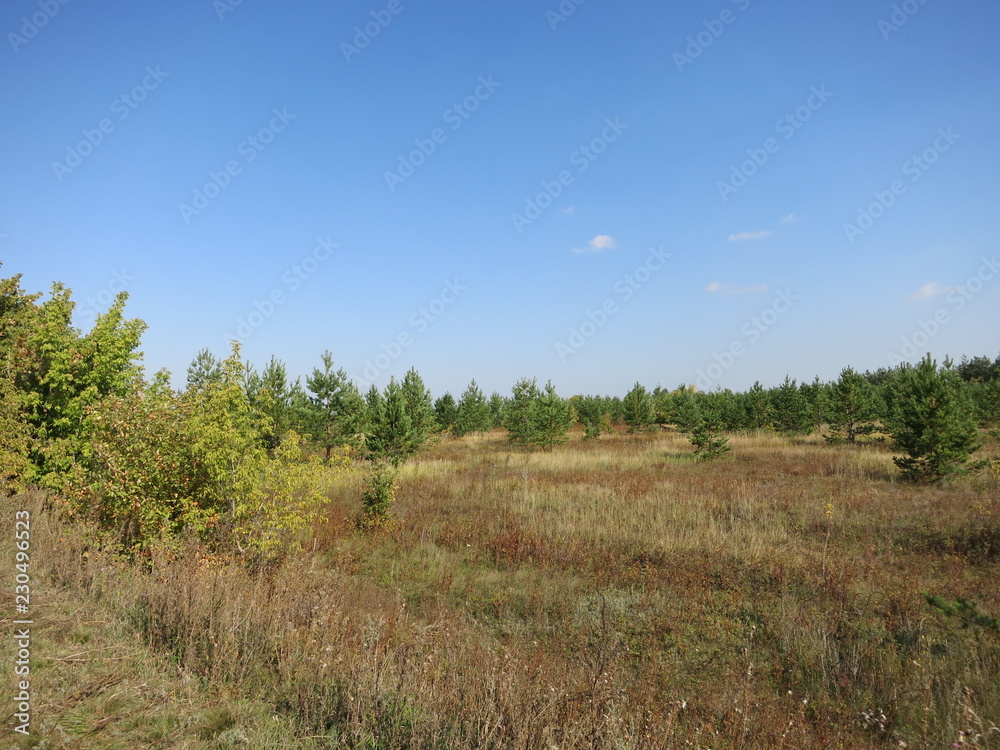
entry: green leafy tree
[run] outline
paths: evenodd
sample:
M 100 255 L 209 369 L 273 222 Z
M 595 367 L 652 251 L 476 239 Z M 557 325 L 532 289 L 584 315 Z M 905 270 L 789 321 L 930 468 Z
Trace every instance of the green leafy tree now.
M 323 450 L 325 460 L 329 461 L 337 449 L 345 446 L 354 447 L 358 446 L 364 415 L 364 404 L 356 387 L 343 368 L 335 369 L 332 354 L 326 350 L 322 356 L 323 369 L 315 368 L 306 380 L 307 397 L 295 399 L 297 412 L 295 418 L 315 445 Z
M 838 380 L 830 390 L 828 401 L 828 415 L 830 434 L 826 439 L 835 441 L 844 440 L 854 444 L 859 437 L 870 434 L 875 430 L 878 411 L 874 388 L 865 377 L 855 372 L 851 366 L 843 369 Z
M 492 423 L 489 404 L 476 382 L 472 380 L 462 395 L 457 408 L 457 415 L 453 431 L 455 435 L 459 436 L 474 432 L 485 432 L 491 429 Z
M 38 480 L 44 485 L 58 490 L 84 454 L 88 440 L 87 411 L 106 397 L 124 395 L 135 390 L 141 381 L 139 341 L 147 326 L 140 320 L 125 320 L 123 311 L 129 295 L 122 291 L 106 313 L 99 315 L 91 331 L 85 335 L 70 325 L 74 307 L 69 290 L 57 283 L 53 285 L 50 298 L 40 305 L 23 340 L 31 359 L 17 370 L 14 385 L 22 393 L 24 412 L 32 430 L 32 460 Z
M 246 378 L 245 389 L 252 408 L 271 423 L 271 429 L 267 430 L 263 438 L 265 446 L 270 450 L 275 450 L 285 438 L 286 433 L 294 428 L 297 421 L 293 399 L 297 390 L 288 383 L 286 366 L 273 355 L 261 374 L 249 367 Z
M 941 369 L 929 354 L 918 366 L 903 370 L 896 391 L 892 395 L 892 418 L 890 428 L 896 447 L 907 455 L 894 459 L 904 478 L 915 481 L 936 481 L 963 471 L 971 455 L 979 446 L 974 410 L 966 386 L 950 361 L 946 360 Z
M 654 423 L 653 399 L 644 386 L 637 382 L 625 397 L 623 402 L 624 420 L 631 433 L 648 431 Z
M 454 398 L 448 391 L 444 395 L 435 400 L 434 407 L 437 422 L 442 430 L 448 430 L 452 428 L 455 423 L 458 409 Z

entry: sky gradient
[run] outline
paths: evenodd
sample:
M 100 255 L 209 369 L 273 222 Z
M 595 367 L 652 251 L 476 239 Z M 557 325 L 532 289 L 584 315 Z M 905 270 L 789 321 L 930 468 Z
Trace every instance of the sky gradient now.
M 294 375 L 307 375 L 327 348 L 362 388 L 416 366 L 435 395 L 460 392 L 470 380 L 505 394 L 520 376 L 552 379 L 561 393 L 623 394 L 637 380 L 646 385 L 748 388 L 755 380 L 835 378 L 843 366 L 872 370 L 923 355 L 999 354 L 1000 141 L 1000 6 L 970 2 L 776 2 L 721 0 L 677 4 L 593 0 L 480 2 L 447 7 L 409 1 L 282 4 L 235 0 L 129 3 L 11 0 L 0 10 L 2 93 L 8 115 L 0 120 L 0 274 L 21 273 L 30 292 L 60 280 L 75 292 L 78 325 L 86 328 L 119 288 L 129 291 L 128 314 L 150 324 L 142 344 L 148 373 L 167 366 L 180 384 L 189 361 L 204 346 L 223 356 L 234 336 L 258 367 L 276 354 Z

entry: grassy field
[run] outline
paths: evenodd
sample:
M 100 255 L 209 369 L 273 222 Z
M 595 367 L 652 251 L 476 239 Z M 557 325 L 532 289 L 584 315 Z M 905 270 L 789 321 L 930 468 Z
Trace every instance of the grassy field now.
M 57 520 L 37 495 L 4 501 L 6 519 L 21 507 L 33 508 L 33 730 L 27 741 L 8 733 L 11 746 L 58 748 L 884 748 L 1000 747 L 1000 635 L 990 617 L 1000 617 L 1000 480 L 983 472 L 940 487 L 899 483 L 889 450 L 881 445 L 851 446 L 768 435 L 731 436 L 733 455 L 716 462 L 696 462 L 684 436 L 665 432 L 582 441 L 579 434 L 553 452 L 512 452 L 501 433 L 442 441 L 403 468 L 392 528 L 366 535 L 355 530 L 363 477 L 360 471 L 343 480 L 303 553 L 262 574 L 200 552 L 160 553 L 148 569 L 128 565 L 100 550 L 84 529 Z M 924 592 L 951 603 L 966 598 L 984 616 L 977 621 L 930 606 Z M 3 559 L 12 560 L 13 532 L 3 540 Z M 11 593 L 5 607 L 8 625 L 14 619 Z

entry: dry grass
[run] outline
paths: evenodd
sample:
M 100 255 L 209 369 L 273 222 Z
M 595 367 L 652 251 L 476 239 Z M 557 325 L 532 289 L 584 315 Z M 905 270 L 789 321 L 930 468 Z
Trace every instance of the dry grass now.
M 144 708 L 138 655 L 99 667 L 57 658 L 69 651 L 45 647 L 39 685 L 54 698 L 38 715 L 47 747 L 256 747 L 377 748 L 814 748 L 1000 746 L 1000 654 L 1000 638 L 983 627 L 964 627 L 927 605 L 921 592 L 974 600 L 984 614 L 1000 615 L 1000 483 L 985 474 L 941 487 L 917 487 L 896 482 L 890 453 L 881 446 L 831 446 L 816 438 L 791 440 L 771 435 L 733 436 L 733 456 L 714 463 L 694 462 L 686 439 L 667 433 L 572 441 L 549 453 L 510 452 L 501 433 L 444 441 L 403 469 L 392 530 L 366 535 L 355 531 L 361 476 L 348 477 L 331 498 L 329 513 L 303 554 L 262 575 L 200 555 L 158 560 L 149 572 L 122 565 L 88 545 L 85 533 L 51 519 L 35 533 L 53 595 L 106 622 L 100 637 L 145 656 L 168 697 Z M 45 674 L 76 674 L 86 712 L 67 735 L 65 714 L 54 709 L 74 696 L 62 677 L 47 684 Z

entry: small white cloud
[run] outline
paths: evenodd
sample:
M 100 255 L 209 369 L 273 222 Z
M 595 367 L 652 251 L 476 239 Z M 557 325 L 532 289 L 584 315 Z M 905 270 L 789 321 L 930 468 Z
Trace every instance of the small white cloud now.
M 600 252 L 607 250 L 617 249 L 617 245 L 612 237 L 608 235 L 599 235 L 588 241 L 588 247 L 584 248 L 574 248 L 573 253 Z
M 744 232 L 737 234 L 732 234 L 727 237 L 730 242 L 737 242 L 759 240 L 767 237 L 772 233 L 767 230 L 760 230 L 762 231 L 750 232 Z
M 926 299 L 953 291 L 955 287 L 949 286 L 943 286 L 937 282 L 929 282 L 923 286 L 917 291 L 910 295 L 909 299 L 914 301 L 919 300 Z
M 789 224 L 794 223 L 798 220 L 796 215 L 794 213 L 790 213 L 790 214 L 783 218 L 780 223 L 783 224 Z
M 561 209 L 560 209 L 562 213 L 569 215 L 574 213 L 577 210 L 575 206 L 569 206 Z
M 767 289 L 767 285 L 745 286 L 738 286 L 734 284 L 730 284 L 724 285 L 717 281 L 711 283 L 705 288 L 707 292 L 717 293 L 722 292 L 734 295 L 755 292 L 761 292 Z

